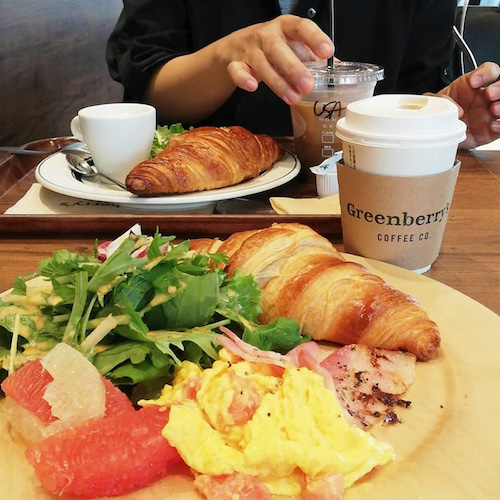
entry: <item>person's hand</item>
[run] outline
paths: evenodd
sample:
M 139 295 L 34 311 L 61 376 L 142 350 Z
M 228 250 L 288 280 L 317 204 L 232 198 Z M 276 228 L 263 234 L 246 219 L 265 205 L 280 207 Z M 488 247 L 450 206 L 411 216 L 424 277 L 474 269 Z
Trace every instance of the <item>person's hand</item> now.
M 161 66 L 153 76 L 146 91 L 145 99 L 156 108 L 163 121 L 172 123 L 179 122 L 195 124 L 202 122 L 227 102 L 236 87 L 252 92 L 256 90 L 260 82 L 264 82 L 278 96 L 289 104 L 296 104 L 304 94 L 312 91 L 314 87 L 314 78 L 303 63 L 310 61 L 325 61 L 333 55 L 334 47 L 329 37 L 311 20 L 289 15 L 284 15 L 267 22 L 249 26 L 231 33 L 194 52 L 174 57 Z
M 261 81 L 266 83 L 276 95 L 289 104 L 295 104 L 300 100 L 302 95 L 311 92 L 314 87 L 314 79 L 302 62 L 326 60 L 334 54 L 334 46 L 329 37 L 312 21 L 291 15 L 283 15 L 271 21 L 254 25 L 234 32 L 217 42 L 217 53 L 227 66 L 227 71 L 234 85 L 248 91 L 255 91 Z
M 467 138 L 460 144 L 460 148 L 469 149 L 488 143 L 500 137 L 500 81 L 494 82 L 500 77 L 500 68 L 496 63 L 486 62 L 474 70 L 456 79 L 448 86 L 435 95 L 451 98 L 459 107 L 459 116 L 467 125 Z

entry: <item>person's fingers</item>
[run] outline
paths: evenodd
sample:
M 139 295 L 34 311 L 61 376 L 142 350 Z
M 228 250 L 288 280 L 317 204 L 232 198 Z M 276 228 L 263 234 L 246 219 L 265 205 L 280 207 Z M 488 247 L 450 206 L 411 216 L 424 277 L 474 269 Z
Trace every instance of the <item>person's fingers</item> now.
M 307 47 L 320 59 L 327 59 L 333 56 L 334 51 L 334 47 L 330 38 L 311 20 L 294 16 L 282 16 L 283 23 L 282 26 L 283 32 L 287 39 L 302 43 Z
M 310 93 L 314 87 L 314 79 L 302 62 L 307 61 L 325 59 L 333 55 L 333 44 L 326 34 L 312 21 L 294 16 L 282 16 L 278 19 L 280 27 L 277 31 L 276 26 L 267 25 L 267 29 L 263 30 L 261 34 L 261 48 L 272 70 L 268 72 L 269 67 L 265 66 L 259 69 L 259 74 L 262 74 L 262 79 L 281 97 L 285 96 L 285 102 L 295 101 L 295 93 L 302 94 Z M 251 66 L 256 70 L 253 60 Z
M 228 73 L 234 85 L 244 90 L 252 92 L 257 90 L 259 81 L 264 81 L 272 91 L 288 104 L 295 104 L 301 99 L 301 93 L 296 90 L 273 68 L 264 60 L 259 65 L 254 60 L 254 67 L 250 67 L 247 63 L 239 61 L 232 61 L 227 68 Z
M 300 62 L 284 56 L 279 60 L 279 66 L 273 65 L 273 58 L 269 52 L 257 52 L 253 54 L 252 60 L 250 65 L 252 73 L 257 80 L 262 81 L 278 96 L 288 104 L 294 104 L 299 101 L 303 92 L 309 92 L 314 87 L 314 81 L 310 82 L 310 86 L 302 81 L 304 77 L 308 80 L 313 80 L 311 74 Z M 292 51 L 286 46 L 281 52 L 284 54 Z
M 499 82 L 492 85 L 486 89 L 489 99 L 493 102 L 490 106 L 490 112 L 493 118 L 494 118 L 490 126 L 491 129 L 494 134 L 500 134 L 500 82 Z
M 229 75 L 235 86 L 250 92 L 254 92 L 258 87 L 259 82 L 257 80 L 252 74 L 251 69 L 246 63 L 239 61 L 233 61 L 228 64 L 227 70 Z
M 468 74 L 469 82 L 472 88 L 479 88 L 490 84 L 499 78 L 500 74 L 500 68 L 497 63 L 491 62 L 485 62 L 479 66 L 479 67 Z
M 293 40 L 287 42 L 291 49 L 300 61 L 305 62 L 311 62 L 320 60 L 310 48 L 301 42 Z
M 485 90 L 486 95 L 487 99 L 491 101 L 491 102 L 500 101 L 500 81 L 492 84 L 488 86 Z
M 265 40 L 263 48 L 265 58 L 261 59 L 258 67 L 254 66 L 254 61 L 251 66 L 258 71 L 262 78 L 273 90 L 283 85 L 282 79 L 292 88 L 297 90 L 302 93 L 310 93 L 314 87 L 314 80 L 311 74 L 289 46 L 283 43 L 279 43 L 278 38 L 274 38 Z
M 492 103 L 490 107 L 490 112 L 493 117 L 497 119 L 500 119 L 500 101 L 496 101 Z
M 225 58 L 230 60 L 227 66 L 228 74 L 235 85 L 247 91 L 255 91 L 262 80 L 272 91 L 289 104 L 294 104 L 300 100 L 302 94 L 310 93 L 314 87 L 314 80 L 311 74 L 302 62 L 324 60 L 333 55 L 333 44 L 326 34 L 312 21 L 294 16 L 287 15 L 234 34 L 232 42 L 222 46 L 225 52 L 233 55 Z

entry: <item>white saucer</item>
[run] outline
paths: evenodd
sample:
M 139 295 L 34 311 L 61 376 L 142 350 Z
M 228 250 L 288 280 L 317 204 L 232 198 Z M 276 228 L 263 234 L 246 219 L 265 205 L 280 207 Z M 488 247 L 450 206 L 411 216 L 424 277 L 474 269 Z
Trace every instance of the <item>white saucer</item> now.
M 258 177 L 233 186 L 200 192 L 154 197 L 138 197 L 113 185 L 94 178 L 79 177 L 71 171 L 63 154 L 59 153 L 54 154 L 41 161 L 37 167 L 35 173 L 37 181 L 49 190 L 65 195 L 88 200 L 117 203 L 124 207 L 129 207 L 154 210 L 170 210 L 189 209 L 214 203 L 218 201 L 251 195 L 269 190 L 282 185 L 290 181 L 300 173 L 300 163 L 295 156 L 287 152 L 283 158 L 274 164 L 272 168 Z

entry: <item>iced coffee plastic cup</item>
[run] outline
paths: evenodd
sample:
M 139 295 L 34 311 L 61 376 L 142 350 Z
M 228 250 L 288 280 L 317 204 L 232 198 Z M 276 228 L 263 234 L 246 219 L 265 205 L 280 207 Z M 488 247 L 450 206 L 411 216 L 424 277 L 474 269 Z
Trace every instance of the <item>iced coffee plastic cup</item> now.
M 341 142 L 335 135 L 337 121 L 345 115 L 347 104 L 373 95 L 376 83 L 383 78 L 383 69 L 377 65 L 353 62 L 336 62 L 334 66 L 330 68 L 319 63 L 311 63 L 307 64 L 315 80 L 314 90 L 309 94 L 303 96 L 301 101 L 297 105 L 291 106 L 291 115 L 296 153 L 304 170 L 312 166 L 317 165 L 337 151 L 341 149 Z
M 466 137 L 466 125 L 458 119 L 458 107 L 445 98 L 405 95 L 382 95 L 348 104 L 346 116 L 337 123 L 337 135 L 343 143 L 343 163 L 338 165 L 338 174 L 344 247 L 347 252 L 391 263 L 421 273 L 427 271 L 438 256 L 461 162 L 456 161 L 457 146 Z

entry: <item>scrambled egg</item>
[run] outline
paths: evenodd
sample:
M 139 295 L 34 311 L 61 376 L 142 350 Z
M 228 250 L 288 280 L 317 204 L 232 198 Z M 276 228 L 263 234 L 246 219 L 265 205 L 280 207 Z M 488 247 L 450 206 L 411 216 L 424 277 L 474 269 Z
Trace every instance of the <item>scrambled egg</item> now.
M 142 402 L 171 407 L 169 421 L 162 434 L 178 451 L 187 464 L 197 472 L 210 475 L 229 474 L 236 472 L 257 476 L 274 495 L 301 495 L 300 481 L 303 474 L 310 477 L 337 474 L 342 474 L 346 488 L 372 469 L 393 459 L 393 449 L 387 444 L 378 441 L 368 433 L 351 425 L 346 419 L 334 394 L 324 386 L 322 377 L 306 368 L 281 368 L 269 365 L 244 361 L 234 362 L 227 350 L 221 349 L 221 360 L 216 361 L 211 369 L 201 371 L 192 363 L 184 361 L 171 386 L 165 386 L 159 400 Z

